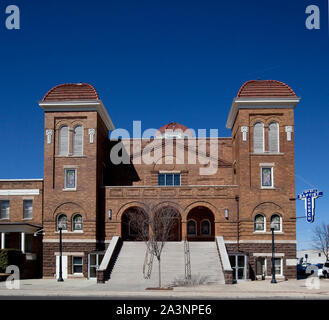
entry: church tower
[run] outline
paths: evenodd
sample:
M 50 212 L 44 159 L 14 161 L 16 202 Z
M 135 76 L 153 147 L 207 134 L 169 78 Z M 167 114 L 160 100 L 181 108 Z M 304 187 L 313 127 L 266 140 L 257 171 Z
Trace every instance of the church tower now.
M 295 197 L 294 132 L 294 109 L 300 100 L 289 86 L 282 82 L 271 80 L 253 80 L 247 82 L 242 86 L 232 104 L 226 127 L 232 130 L 232 142 L 234 174 L 235 182 L 238 186 L 239 212 L 238 222 L 239 226 L 236 245 L 231 249 L 247 253 L 253 252 L 249 259 L 250 264 L 256 267 L 258 255 L 264 257 L 262 262 L 266 264 L 267 255 L 271 250 L 271 222 L 274 226 L 278 253 L 285 258 L 281 260 L 284 276 L 294 276 L 296 272 L 295 260 L 296 246 L 296 234 L 295 203 L 289 199 Z M 267 261 L 269 267 L 271 261 Z
M 72 273 L 82 274 L 87 277 L 88 271 L 87 263 L 89 252 L 97 250 L 102 242 L 102 220 L 104 220 L 103 177 L 106 166 L 106 153 L 109 130 L 113 130 L 113 124 L 93 85 L 82 83 L 77 84 L 65 84 L 57 86 L 50 90 L 39 104 L 45 113 L 44 144 L 44 213 L 43 268 L 43 277 L 53 277 L 58 267 L 58 259 L 59 227 L 63 229 L 63 276 Z

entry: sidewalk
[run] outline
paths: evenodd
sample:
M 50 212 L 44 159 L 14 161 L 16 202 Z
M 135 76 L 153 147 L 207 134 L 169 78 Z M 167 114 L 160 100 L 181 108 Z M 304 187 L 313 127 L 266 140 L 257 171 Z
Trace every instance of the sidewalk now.
M 97 284 L 95 280 L 75 279 L 70 279 L 60 283 L 53 279 L 41 279 L 39 280 L 21 280 L 20 285 L 20 289 L 7 289 L 5 282 L 0 282 L 0 300 L 10 297 L 24 297 L 28 299 L 33 297 L 54 298 L 64 297 L 69 298 L 97 298 L 120 299 L 203 299 L 329 299 L 329 279 L 320 279 L 320 289 L 310 289 L 306 287 L 306 280 L 296 280 L 282 281 L 272 285 L 269 281 L 247 281 L 232 285 L 206 285 L 190 287 L 177 287 L 172 290 L 165 291 L 147 290 L 144 288 L 129 288 L 122 286 L 122 288 L 115 288 L 111 287 L 110 283 L 102 284 Z

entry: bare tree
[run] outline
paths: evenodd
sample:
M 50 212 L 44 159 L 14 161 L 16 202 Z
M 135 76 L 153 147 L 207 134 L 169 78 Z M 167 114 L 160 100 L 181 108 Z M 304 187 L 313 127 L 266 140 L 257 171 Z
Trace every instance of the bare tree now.
M 136 240 L 144 241 L 146 244 L 148 252 L 156 257 L 158 261 L 158 281 L 159 289 L 161 286 L 161 257 L 163 249 L 167 241 L 171 240 L 174 236 L 174 229 L 178 221 L 177 222 L 179 216 L 176 210 L 172 207 L 168 205 L 159 209 L 154 209 L 154 206 L 148 205 L 146 210 L 137 207 L 136 209 L 127 213 L 130 227 L 135 235 Z
M 320 250 L 325 256 L 327 261 L 328 259 L 329 261 L 329 224 L 322 223 L 319 227 L 318 225 L 314 230 L 314 234 L 313 238 L 314 244 L 314 248 Z

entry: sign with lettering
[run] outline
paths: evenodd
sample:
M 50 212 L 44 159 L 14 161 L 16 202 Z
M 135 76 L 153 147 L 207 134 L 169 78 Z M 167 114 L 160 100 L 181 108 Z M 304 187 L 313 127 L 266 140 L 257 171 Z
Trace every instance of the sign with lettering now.
M 297 196 L 297 199 L 300 200 L 304 200 L 305 202 L 305 208 L 306 218 L 307 222 L 312 223 L 314 222 L 315 204 L 315 199 L 319 198 L 319 197 L 323 196 L 323 192 L 320 192 L 316 189 L 310 189 L 312 190 L 307 190 L 305 191 L 301 194 Z

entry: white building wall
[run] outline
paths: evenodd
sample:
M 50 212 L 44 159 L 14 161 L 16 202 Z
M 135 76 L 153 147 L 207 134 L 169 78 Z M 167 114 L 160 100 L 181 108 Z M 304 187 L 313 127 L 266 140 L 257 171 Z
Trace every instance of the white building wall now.
M 303 263 L 308 263 L 315 264 L 322 263 L 326 262 L 326 258 L 324 254 L 319 250 L 299 250 L 301 251 L 297 251 L 297 257 L 298 263 L 300 263 L 300 259 L 303 258 Z M 307 259 L 306 257 L 307 254 Z

